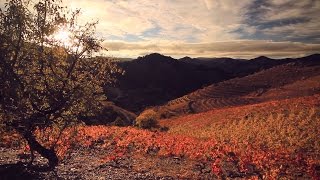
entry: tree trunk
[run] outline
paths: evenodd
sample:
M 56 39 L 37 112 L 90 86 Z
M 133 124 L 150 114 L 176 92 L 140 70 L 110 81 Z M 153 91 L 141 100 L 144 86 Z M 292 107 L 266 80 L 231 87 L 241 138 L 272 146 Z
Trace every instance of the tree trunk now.
M 31 151 L 36 151 L 43 157 L 47 159 L 48 159 L 48 167 L 42 169 L 45 171 L 49 171 L 52 170 L 58 165 L 58 161 L 59 161 L 57 156 L 54 150 L 52 149 L 48 149 L 41 145 L 36 139 L 31 131 L 27 131 L 25 132 L 24 133 L 24 137 L 27 141 Z

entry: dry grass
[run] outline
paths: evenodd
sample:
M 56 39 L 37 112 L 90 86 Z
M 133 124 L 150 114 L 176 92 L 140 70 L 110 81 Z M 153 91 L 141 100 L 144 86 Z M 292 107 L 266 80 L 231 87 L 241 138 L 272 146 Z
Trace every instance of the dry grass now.
M 268 102 L 255 105 L 251 105 L 218 110 L 172 119 L 162 120 L 161 125 L 169 126 L 169 133 L 191 136 L 202 139 L 214 139 L 220 142 L 244 142 L 259 146 L 266 146 L 269 148 L 285 148 L 292 152 L 299 151 L 306 151 L 318 154 L 320 151 L 320 140 L 319 142 L 320 132 L 317 127 L 320 127 L 320 95 L 316 95 L 310 97 Z
M 251 177 L 250 173 L 258 173 L 267 179 L 275 179 L 282 176 L 293 179 L 299 178 L 301 174 L 306 178 L 319 177 L 318 170 L 320 163 L 320 147 L 319 140 L 320 134 L 318 128 L 320 124 L 320 95 L 310 97 L 276 101 L 252 105 L 224 109 L 172 119 L 164 120 L 160 124 L 170 127 L 169 133 L 154 132 L 127 127 L 123 128 L 117 127 L 95 126 L 79 126 L 65 130 L 58 141 L 55 149 L 60 158 L 65 158 L 72 149 L 78 149 L 82 147 L 107 149 L 111 147 L 115 148 L 115 154 L 108 154 L 106 158 L 101 157 L 103 161 L 113 160 L 129 154 L 141 155 L 152 154 L 158 157 L 176 157 L 210 163 L 212 167 L 211 171 L 217 176 L 223 177 L 222 173 L 226 166 L 232 162 L 238 171 Z M 43 144 L 49 147 L 57 136 L 58 131 L 47 129 L 48 130 L 35 132 Z M 2 136 L 1 141 L 13 142 L 8 136 Z

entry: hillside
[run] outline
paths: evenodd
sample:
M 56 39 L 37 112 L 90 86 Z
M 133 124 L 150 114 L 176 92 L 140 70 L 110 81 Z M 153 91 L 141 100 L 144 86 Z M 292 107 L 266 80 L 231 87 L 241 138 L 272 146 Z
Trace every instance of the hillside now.
M 320 124 L 320 94 L 313 96 L 274 101 L 246 106 L 221 109 L 172 119 L 162 120 L 160 124 L 169 127 L 169 132 L 164 132 L 143 130 L 130 127 L 86 126 L 80 125 L 64 130 L 61 137 L 59 130 L 49 129 L 42 131 L 36 131 L 36 136 L 44 143 L 49 145 L 55 142 L 55 137 L 60 137 L 57 143 L 56 150 L 62 161 L 54 173 L 39 173 L 32 171 L 24 171 L 22 166 L 9 166 L 4 163 L 14 163 L 20 161 L 26 161 L 28 151 L 24 143 L 19 143 L 19 136 L 15 134 L 5 134 L 0 137 L 0 150 L 0 164 L 5 164 L 0 167 L 0 172 L 8 179 L 17 179 L 28 176 L 40 176 L 39 179 L 73 178 L 90 179 L 98 178 L 127 179 L 276 179 L 280 177 L 284 179 L 317 179 L 320 175 L 320 146 L 318 138 L 320 136 L 318 128 Z M 44 160 L 36 155 L 36 162 L 41 164 Z
M 105 91 L 108 96 L 116 105 L 128 110 L 138 113 L 147 107 L 160 105 L 177 98 L 207 86 L 211 84 L 221 82 L 233 78 L 246 76 L 253 73 L 271 68 L 275 66 L 288 63 L 293 61 L 296 59 L 286 59 L 276 60 L 265 57 L 260 57 L 249 60 L 226 58 L 191 58 L 187 57 L 179 59 L 175 59 L 171 57 L 155 53 L 154 53 L 129 61 L 120 61 L 116 63 L 125 71 L 124 75 L 118 77 L 118 82 L 115 86 L 105 85 Z
M 266 69 L 279 65 L 288 63 L 293 62 L 296 60 L 294 59 L 289 59 L 291 58 L 283 59 L 273 59 L 263 56 L 247 60 L 245 59 L 222 58 L 192 58 L 186 57 L 179 59 L 181 61 L 199 65 L 203 65 L 208 67 L 212 67 L 221 69 L 228 73 L 232 74 L 233 77 L 241 77 Z
M 99 112 L 92 116 L 83 116 L 78 118 L 82 121 L 87 125 L 107 125 L 126 126 L 131 126 L 134 121 L 137 115 L 127 110 L 115 105 L 115 104 L 109 101 L 103 101 L 104 108 Z
M 320 180 L 320 0 L 117 0 L 0 0 L 0 180 Z
M 303 58 L 297 59 L 293 62 L 281 65 L 240 78 L 235 78 L 222 82 L 213 84 L 171 101 L 162 106 L 155 108 L 163 119 L 164 118 L 173 116 L 177 116 L 185 114 L 203 112 L 213 109 L 250 104 L 272 100 L 312 95 L 319 92 L 320 60 L 319 56 L 311 56 Z
M 222 80 L 188 94 L 180 98 L 170 101 L 163 106 L 153 107 L 162 118 L 167 118 L 159 121 L 159 129 L 146 130 L 135 127 L 118 127 L 109 125 L 123 126 L 132 124 L 137 115 L 110 101 L 104 102 L 105 108 L 98 116 L 85 117 L 84 122 L 62 130 L 53 126 L 43 129 L 37 129 L 33 132 L 38 140 L 47 147 L 54 147 L 59 158 L 60 163 L 54 172 L 40 172 L 26 168 L 27 161 L 31 158 L 30 149 L 18 134 L 14 132 L 0 131 L 0 174 L 6 179 L 75 179 L 93 179 L 100 178 L 123 179 L 280 179 L 317 179 L 320 175 L 320 146 L 318 138 L 320 134 L 318 129 L 320 120 L 320 63 L 317 55 L 293 60 L 287 63 L 268 66 L 253 74 L 249 71 L 247 76 L 234 78 L 223 70 L 214 69 L 226 75 L 230 79 Z M 169 87 L 164 91 L 159 87 L 166 86 L 166 81 L 158 80 L 163 75 L 155 70 L 159 67 L 171 69 L 170 78 L 176 72 L 187 75 L 186 69 L 201 68 L 207 66 L 189 64 L 167 57 L 155 55 L 161 59 L 142 59 L 126 62 L 121 65 L 129 64 L 127 68 L 131 69 L 135 63 L 137 69 L 129 74 L 131 79 L 123 90 L 129 90 L 125 97 L 120 90 L 120 86 L 111 88 L 111 98 L 122 100 L 124 107 L 131 107 L 137 109 L 146 102 L 153 103 L 159 103 L 164 93 L 172 93 Z M 164 74 L 168 81 L 179 90 L 178 84 L 189 83 L 197 80 L 188 75 L 194 81 L 178 82 L 184 78 L 177 75 L 180 79 L 169 78 Z M 268 64 L 275 61 L 261 57 L 246 63 L 254 63 Z M 37 154 L 33 164 L 40 165 L 44 164 L 44 159 Z M 139 71 L 140 67 L 144 67 L 145 72 L 140 74 L 140 81 L 133 81 Z M 150 77 L 143 74 L 149 72 L 157 72 Z M 143 82 L 152 85 L 143 89 Z M 158 87 L 160 91 L 153 91 L 152 86 Z M 202 76 L 202 68 L 199 78 L 213 78 Z M 157 101 L 147 101 L 147 97 Z M 148 97 L 144 92 L 150 90 Z M 183 67 L 180 73 L 177 67 Z M 138 84 L 141 89 L 134 89 Z
M 282 143 L 289 143 L 289 138 L 295 138 L 295 141 L 302 141 L 299 143 L 303 143 L 303 137 L 312 136 L 315 137 L 309 139 L 311 142 L 311 139 L 316 140 L 319 132 L 317 128 L 320 121 L 320 91 L 317 94 L 310 96 L 279 100 L 274 100 L 266 102 L 249 105 L 210 110 L 210 111 L 182 116 L 175 118 L 164 119 L 160 121 L 161 125 L 169 127 L 169 133 L 174 134 L 185 135 L 202 139 L 207 139 L 214 138 L 220 142 L 227 141 L 235 141 L 239 142 L 246 141 L 252 141 L 251 143 L 265 144 L 272 139 L 277 139 L 278 143 L 273 144 L 272 146 L 285 145 Z M 319 142 L 314 141 L 313 148 L 320 148 Z M 289 144 L 295 146 L 299 144 Z
M 320 64 L 317 56 L 310 56 L 281 64 L 275 65 L 246 76 L 233 78 L 223 70 L 218 72 L 224 73 L 232 79 L 214 83 L 177 99 L 170 101 L 163 106 L 153 108 L 164 118 L 159 123 L 162 128 L 149 130 L 145 130 L 134 127 L 116 127 L 111 125 L 125 126 L 132 123 L 137 115 L 111 102 L 104 102 L 105 108 L 98 117 L 85 117 L 84 123 L 75 125 L 62 131 L 53 127 L 40 130 L 35 130 L 34 134 L 42 143 L 49 147 L 55 144 L 55 149 L 61 161 L 54 173 L 29 170 L 20 162 L 24 163 L 30 158 L 29 149 L 18 134 L 2 131 L 0 138 L 0 174 L 4 174 L 6 179 L 19 179 L 27 177 L 31 179 L 54 179 L 58 178 L 87 179 L 103 178 L 120 179 L 264 179 L 317 179 L 320 175 L 320 146 L 318 138 L 320 134 L 318 129 L 320 120 Z M 203 65 L 181 65 L 178 61 L 168 57 L 163 57 L 160 61 L 150 58 L 127 62 L 121 65 L 136 63 L 136 71 L 131 71 L 132 79 L 143 63 L 146 71 L 156 71 L 149 68 L 163 64 L 162 69 L 182 66 L 181 74 L 185 73 L 187 68 L 204 67 Z M 123 81 L 129 82 L 125 88 L 133 90 L 125 96 L 131 97 L 122 102 L 129 107 L 135 108 L 139 107 L 135 100 L 141 103 L 146 102 L 145 97 L 154 98 L 160 98 L 163 93 L 170 93 L 170 89 L 161 92 L 158 97 L 154 97 L 158 92 L 147 86 L 138 90 L 134 90 L 135 81 Z M 160 72 L 156 72 L 152 77 L 139 74 L 147 78 L 141 79 L 140 84 L 144 81 L 160 88 L 167 84 L 158 80 Z M 119 91 L 119 87 L 114 87 L 112 94 L 114 99 L 120 99 L 124 97 Z M 275 61 L 264 58 L 259 58 L 250 63 L 258 63 L 267 64 Z M 36 154 L 35 164 L 44 164 L 43 158 Z M 149 96 L 141 92 L 151 89 Z M 140 92 L 139 96 L 132 96 L 133 92 Z M 108 124 L 108 126 L 94 126 L 100 124 Z M 177 73 L 174 68 L 170 73 Z M 181 83 L 176 79 L 171 82 Z M 202 78 L 207 76 L 198 76 Z
M 125 72 L 124 76 L 118 76 L 118 82 L 116 86 L 106 86 L 106 93 L 116 105 L 134 112 L 139 112 L 145 108 L 145 107 L 159 105 L 193 91 L 207 85 L 225 80 L 231 78 L 231 76 L 219 68 L 213 68 L 200 65 L 196 65 L 176 60 L 176 59 L 158 54 L 151 54 L 131 61 L 119 62 L 118 64 Z
M 262 148 L 264 152 L 275 152 L 281 149 L 291 153 L 290 157 L 296 156 L 314 158 L 312 165 L 318 170 L 312 171 L 318 174 L 315 179 L 319 178 L 320 148 L 319 139 L 320 133 L 318 129 L 320 121 L 320 95 L 318 91 L 318 94 L 311 96 L 281 100 L 277 100 L 250 105 L 213 110 L 206 112 L 169 119 L 162 120 L 160 124 L 169 128 L 168 133 L 173 135 L 186 136 L 204 140 L 215 139 L 218 143 L 229 143 L 234 145 L 241 149 L 245 149 L 252 146 L 257 149 Z M 277 177 L 282 176 L 294 175 L 294 172 L 288 173 L 289 168 L 280 166 Z M 274 160 L 274 157 L 265 157 L 270 160 Z M 301 170 L 306 172 L 306 169 Z

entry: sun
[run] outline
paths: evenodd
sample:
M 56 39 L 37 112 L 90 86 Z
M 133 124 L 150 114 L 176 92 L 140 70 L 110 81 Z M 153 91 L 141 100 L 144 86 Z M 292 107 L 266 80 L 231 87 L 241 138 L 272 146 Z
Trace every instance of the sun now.
M 59 41 L 66 41 L 70 39 L 70 32 L 66 30 L 61 29 L 54 34 L 54 39 L 58 40 Z
M 64 27 L 59 27 L 54 33 L 49 36 L 49 41 L 51 41 L 51 45 L 62 47 L 71 52 L 79 52 L 83 50 L 83 47 L 79 41 L 79 39 L 75 38 L 74 33 L 73 35 L 72 31 L 68 30 L 68 28 Z
M 59 28 L 56 32 L 52 34 L 50 39 L 61 45 L 65 47 L 72 47 L 73 45 L 71 35 L 72 37 L 72 33 L 70 31 L 65 28 Z

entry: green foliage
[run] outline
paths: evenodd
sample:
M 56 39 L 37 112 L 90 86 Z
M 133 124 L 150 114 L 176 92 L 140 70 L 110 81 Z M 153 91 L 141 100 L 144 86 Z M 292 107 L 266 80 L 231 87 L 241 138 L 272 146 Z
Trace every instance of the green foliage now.
M 160 127 L 158 125 L 157 117 L 157 113 L 154 110 L 150 109 L 141 113 L 136 119 L 136 126 L 140 127 L 138 128 L 148 129 Z

